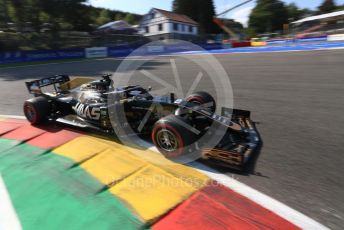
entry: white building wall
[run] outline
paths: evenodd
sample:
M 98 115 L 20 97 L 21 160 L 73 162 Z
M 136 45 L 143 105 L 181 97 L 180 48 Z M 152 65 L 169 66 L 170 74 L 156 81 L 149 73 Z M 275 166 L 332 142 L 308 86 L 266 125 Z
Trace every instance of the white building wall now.
M 179 22 L 175 22 L 168 19 L 156 11 L 150 11 L 149 13 L 145 15 L 143 20 L 140 25 L 140 32 L 145 36 L 151 36 L 172 33 L 191 35 L 197 35 L 198 33 L 198 29 L 196 25 L 193 25 Z M 178 24 L 178 30 L 174 30 L 174 23 Z M 163 27 L 161 31 L 159 31 L 159 24 L 162 24 L 162 28 Z M 192 32 L 189 31 L 189 26 L 193 26 Z M 150 28 L 148 33 L 146 33 L 146 27 Z M 152 13 L 154 13 L 155 17 L 153 19 L 152 17 Z
M 171 22 L 167 22 L 166 25 L 168 33 L 173 33 L 173 23 Z
M 198 33 L 198 27 L 195 26 L 193 29 L 193 33 L 194 35 L 198 35 L 199 31 Z
M 171 32 L 180 34 L 197 35 L 198 33 L 198 29 L 196 25 L 194 25 L 178 22 L 174 22 L 170 21 L 170 28 Z M 174 25 L 175 23 L 178 24 L 178 30 L 174 30 Z M 189 26 L 192 26 L 192 30 L 190 33 L 189 29 Z
M 140 31 L 146 36 L 150 36 L 155 35 L 168 33 L 170 32 L 168 22 L 165 18 L 161 18 L 159 19 L 149 20 L 144 23 L 141 24 L 141 26 Z M 159 24 L 163 25 L 162 26 L 162 30 L 160 32 L 159 29 Z M 148 27 L 149 32 L 147 34 L 146 31 L 146 27 Z

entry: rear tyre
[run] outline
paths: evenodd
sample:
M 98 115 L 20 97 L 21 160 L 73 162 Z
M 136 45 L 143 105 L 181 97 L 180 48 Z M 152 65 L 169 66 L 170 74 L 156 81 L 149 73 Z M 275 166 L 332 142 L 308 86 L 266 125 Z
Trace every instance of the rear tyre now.
M 202 106 L 206 108 L 209 108 L 213 114 L 216 110 L 216 103 L 214 99 L 209 93 L 201 91 L 202 92 L 196 92 L 192 94 L 186 98 L 186 101 L 201 105 Z
M 157 121 L 154 126 L 152 132 L 152 140 L 154 144 L 157 148 L 165 157 L 170 158 L 174 158 L 193 151 L 193 144 L 197 138 L 197 134 L 192 131 L 193 128 L 190 122 L 186 119 L 179 116 L 171 115 Z
M 36 97 L 25 101 L 24 106 L 23 105 L 24 114 L 29 122 L 34 125 L 36 125 L 44 122 L 48 120 L 48 117 L 50 113 L 50 105 L 47 99 L 43 97 L 39 96 L 41 97 Z

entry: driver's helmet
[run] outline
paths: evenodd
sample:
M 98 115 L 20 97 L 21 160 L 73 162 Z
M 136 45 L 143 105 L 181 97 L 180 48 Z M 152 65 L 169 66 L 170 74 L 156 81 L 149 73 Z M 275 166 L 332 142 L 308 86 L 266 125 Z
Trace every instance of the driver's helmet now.
M 95 81 L 97 82 L 93 82 L 82 85 L 80 88 L 81 91 L 92 91 L 102 93 L 107 92 L 109 87 L 107 86 L 109 85 L 104 82 L 100 81 Z
M 95 85 L 96 91 L 101 93 L 109 91 L 108 90 L 108 85 L 106 84 L 103 83 L 105 82 L 96 82 Z

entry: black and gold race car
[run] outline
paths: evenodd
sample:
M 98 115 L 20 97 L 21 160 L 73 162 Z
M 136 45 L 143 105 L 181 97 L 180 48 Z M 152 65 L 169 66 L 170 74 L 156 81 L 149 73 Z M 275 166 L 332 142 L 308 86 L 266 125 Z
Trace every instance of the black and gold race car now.
M 24 115 L 33 126 L 49 120 L 55 121 L 83 128 L 88 128 L 119 136 L 139 135 L 149 137 L 160 152 L 171 159 L 192 153 L 198 153 L 200 158 L 210 160 L 232 168 L 243 169 L 260 144 L 260 139 L 254 124 L 251 120 L 249 111 L 221 108 L 222 115 L 216 115 L 216 103 L 212 96 L 205 92 L 196 92 L 184 99 L 175 99 L 173 94 L 166 96 L 154 96 L 150 94 L 150 89 L 146 89 L 140 86 L 125 86 L 118 88 L 114 88 L 110 75 L 105 75 L 99 80 L 87 78 L 75 78 L 71 80 L 69 76 L 61 75 L 31 81 L 26 83 L 28 89 L 35 97 L 24 102 Z M 49 92 L 44 92 L 49 88 L 54 88 Z

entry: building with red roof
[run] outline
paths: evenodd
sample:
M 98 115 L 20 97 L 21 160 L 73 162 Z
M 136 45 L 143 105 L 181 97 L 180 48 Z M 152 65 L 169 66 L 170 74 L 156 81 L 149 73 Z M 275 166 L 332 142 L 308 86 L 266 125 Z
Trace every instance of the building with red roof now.
M 153 8 L 143 17 L 143 18 L 140 24 L 140 33 L 152 40 L 178 39 L 193 41 L 197 37 L 199 29 L 199 24 L 187 16 L 186 15 L 178 14 L 169 11 Z

